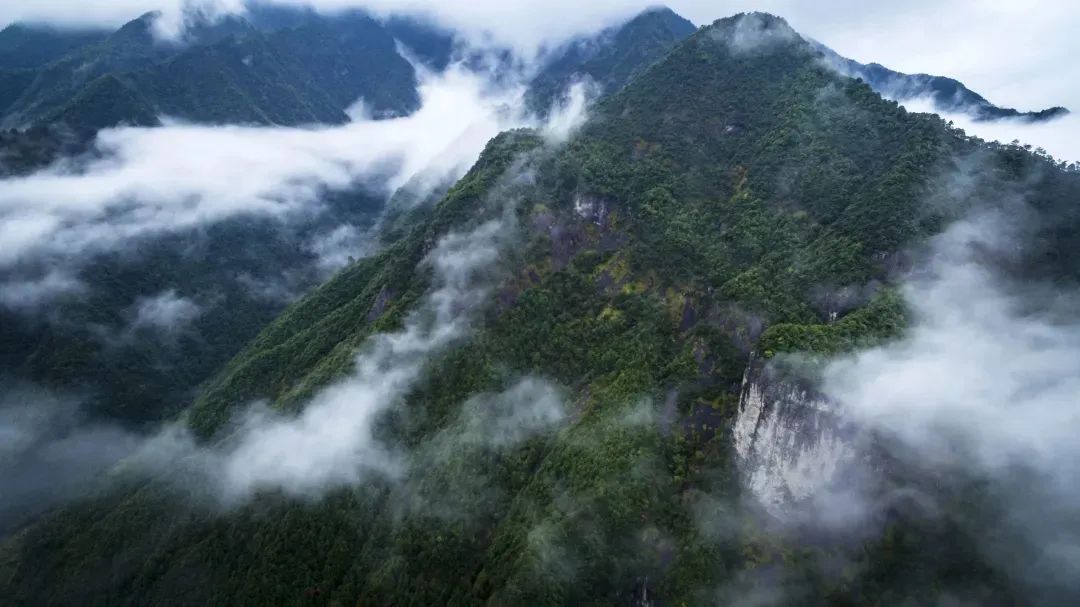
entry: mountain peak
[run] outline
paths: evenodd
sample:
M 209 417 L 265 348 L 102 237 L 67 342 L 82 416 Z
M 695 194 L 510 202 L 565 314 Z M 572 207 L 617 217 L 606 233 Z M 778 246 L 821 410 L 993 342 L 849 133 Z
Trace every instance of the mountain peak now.
M 658 19 L 669 24 L 684 30 L 687 25 L 696 30 L 696 26 L 691 22 L 666 5 L 654 5 L 644 9 L 633 18 L 632 17 L 631 22 L 639 20 L 652 19 Z
M 806 45 L 805 40 L 782 18 L 765 12 L 748 12 L 717 20 L 707 28 L 708 35 L 713 39 L 724 43 L 733 54 L 747 54 L 770 53 L 783 48 Z
M 638 73 L 660 58 L 680 41 L 692 35 L 696 30 L 695 25 L 666 7 L 656 6 L 643 11 L 624 23 L 607 28 L 593 36 L 571 40 L 552 51 L 544 66 L 532 82 L 527 102 L 532 109 L 542 113 L 574 82 L 580 79 L 587 79 L 598 85 L 602 92 L 612 92 L 619 89 Z

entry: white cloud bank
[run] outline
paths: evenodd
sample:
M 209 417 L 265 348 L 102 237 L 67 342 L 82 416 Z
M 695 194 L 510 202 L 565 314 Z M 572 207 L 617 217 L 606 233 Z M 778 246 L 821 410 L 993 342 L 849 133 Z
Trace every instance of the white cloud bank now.
M 467 169 L 490 137 L 522 120 L 504 109 L 517 91 L 492 91 L 481 77 L 456 68 L 439 75 L 426 75 L 421 85 L 422 108 L 411 116 L 381 121 L 365 120 L 338 127 L 300 128 L 174 125 L 158 128 L 121 128 L 102 131 L 95 146 L 103 156 L 76 168 L 62 164 L 26 177 L 0 180 L 0 267 L 43 253 L 72 255 L 104 248 L 155 231 L 178 229 L 243 213 L 283 214 L 308 210 L 326 189 L 344 189 L 368 179 L 384 179 L 389 192 L 422 171 L 436 173 L 439 178 L 456 177 Z
M 192 299 L 177 295 L 175 289 L 170 289 L 153 296 L 139 298 L 134 307 L 135 318 L 132 322 L 132 328 L 138 329 L 143 328 L 159 331 L 169 335 L 179 332 L 196 320 L 202 312 L 202 308 Z
M 992 519 L 993 533 L 974 523 L 971 531 L 990 557 L 1037 588 L 1080 590 L 1080 519 L 1074 509 L 1080 498 L 1080 445 L 1075 433 L 1080 424 L 1080 314 L 1075 293 L 1062 293 L 1047 286 L 1011 284 L 985 265 L 988 258 L 1014 255 L 1020 240 L 1015 216 L 996 214 L 957 223 L 935 241 L 935 256 L 927 272 L 909 281 L 904 290 L 916 322 L 905 339 L 833 362 L 826 370 L 822 389 L 856 425 L 898 442 L 903 460 L 951 478 L 986 479 L 986 494 L 1000 500 L 1001 514 Z
M 935 110 L 930 99 L 922 98 L 905 101 L 900 104 L 911 112 L 936 113 L 944 119 L 952 121 L 956 127 L 963 129 L 966 133 L 988 141 L 994 141 L 1005 144 L 1015 141 L 1037 148 L 1042 148 L 1059 161 L 1080 162 L 1080 114 L 1074 112 L 1053 120 L 1042 122 L 1030 122 L 1018 119 L 1007 119 L 992 121 L 978 121 L 963 113 L 946 113 Z
M 826 373 L 825 392 L 836 398 L 854 418 L 924 447 L 923 454 L 946 462 L 965 450 L 985 469 L 998 469 L 1019 461 L 1042 467 L 1058 466 L 1065 459 L 1080 457 L 1080 444 L 1075 439 L 1075 429 L 1080 426 L 1080 321 L 1052 316 L 1053 310 L 1030 311 L 1031 303 L 1006 292 L 999 281 L 978 259 L 986 256 L 987 247 L 1001 248 L 1001 234 L 1010 231 L 1006 219 L 959 222 L 937 241 L 937 257 L 929 275 L 906 285 L 905 294 L 916 315 L 916 325 L 905 340 L 834 363 Z M 1051 292 L 1032 292 L 1041 297 L 1036 310 L 1050 306 L 1056 301 Z

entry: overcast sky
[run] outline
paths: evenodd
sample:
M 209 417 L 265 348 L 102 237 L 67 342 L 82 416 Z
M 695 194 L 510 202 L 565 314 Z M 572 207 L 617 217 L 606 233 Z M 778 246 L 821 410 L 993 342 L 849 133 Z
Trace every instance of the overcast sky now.
M 864 62 L 875 61 L 900 71 L 933 73 L 955 77 L 997 104 L 1027 110 L 1062 104 L 1080 112 L 1080 71 L 1070 68 L 1073 58 L 1080 56 L 1080 37 L 1073 33 L 1080 24 L 1080 3 L 1073 0 L 1038 0 L 1018 2 L 1009 0 L 908 0 L 904 2 L 853 0 L 670 0 L 667 4 L 698 25 L 741 11 L 764 10 L 785 17 L 798 31 L 815 38 L 847 56 Z M 543 42 L 593 30 L 626 17 L 656 2 L 646 0 L 473 0 L 466 3 L 441 0 L 273 0 L 282 3 L 309 3 L 327 11 L 355 5 L 383 12 L 404 10 L 429 13 L 445 24 L 471 32 L 490 31 L 496 39 L 530 49 Z M 54 23 L 116 25 L 151 9 L 174 10 L 184 2 L 213 2 L 239 8 L 239 0 L 8 0 L 0 3 L 0 24 L 20 20 L 46 20 Z

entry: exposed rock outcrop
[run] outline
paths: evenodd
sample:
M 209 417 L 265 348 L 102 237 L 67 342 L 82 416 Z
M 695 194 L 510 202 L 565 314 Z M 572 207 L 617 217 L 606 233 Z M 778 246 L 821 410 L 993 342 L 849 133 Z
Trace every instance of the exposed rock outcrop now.
M 813 495 L 815 491 L 828 485 L 844 465 L 852 460 L 855 454 L 851 439 L 853 430 L 839 415 L 835 405 L 814 390 L 807 382 L 779 369 L 758 355 L 752 355 L 743 380 L 738 411 L 733 430 L 738 466 L 745 485 L 770 513 L 780 517 L 792 505 Z

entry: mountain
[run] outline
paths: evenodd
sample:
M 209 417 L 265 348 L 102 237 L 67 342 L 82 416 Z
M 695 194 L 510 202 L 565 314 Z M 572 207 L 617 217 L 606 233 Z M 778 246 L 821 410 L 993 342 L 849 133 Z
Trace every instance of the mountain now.
M 597 85 L 601 94 L 616 91 L 624 85 L 635 75 L 662 57 L 674 44 L 692 34 L 697 29 L 693 24 L 667 8 L 654 8 L 643 12 L 624 24 L 608 28 L 594 36 L 582 37 L 564 44 L 551 52 L 538 74 L 532 79 L 527 96 L 527 105 L 538 111 L 546 111 L 576 80 L 587 79 Z
M 918 481 L 940 499 L 926 512 L 894 504 L 866 535 L 836 537 L 821 529 L 782 529 L 747 502 L 733 443 L 742 400 L 760 384 L 757 355 L 835 353 L 893 339 L 909 324 L 907 307 L 896 291 L 896 270 L 911 263 L 906 251 L 940 233 L 970 209 L 987 209 L 1020 190 L 1042 222 L 1014 276 L 1042 272 L 1075 284 L 1068 251 L 1075 250 L 1080 173 L 1018 147 L 989 144 L 967 136 L 933 115 L 909 113 L 868 86 L 824 66 L 819 52 L 776 16 L 751 13 L 720 20 L 689 35 L 595 105 L 588 121 L 568 142 L 554 146 L 533 130 L 508 131 L 493 139 L 467 175 L 384 251 L 350 266 L 283 312 L 217 374 L 182 417 L 203 450 L 174 457 L 149 480 L 132 467 L 117 468 L 104 491 L 43 517 L 0 544 L 0 592 L 13 604 L 709 604 L 748 600 L 779 604 L 845 605 L 932 604 L 943 597 L 978 604 L 1026 604 L 1026 583 L 977 549 L 978 537 L 958 522 L 987 496 L 932 476 Z M 214 495 L 222 469 L 212 467 L 209 482 L 198 467 L 218 454 L 234 465 L 261 464 L 229 479 L 254 490 L 222 510 Z M 227 459 L 244 451 L 260 418 L 243 416 L 253 401 L 302 421 L 274 429 L 251 460 Z M 376 416 L 352 450 L 323 452 L 369 412 Z M 513 405 L 554 401 L 564 408 L 519 412 Z M 1053 597 L 1056 580 L 1044 578 L 1042 591 Z M 843 295 L 873 284 L 864 299 Z M 328 402 L 339 418 L 321 419 Z
M 818 42 L 813 44 L 823 53 L 825 61 L 840 73 L 850 77 L 861 79 L 882 95 L 900 102 L 925 98 L 931 101 L 936 112 L 969 114 L 975 120 L 986 121 L 1004 119 L 1017 119 L 1030 122 L 1037 122 L 1051 120 L 1069 113 L 1066 108 L 1057 106 L 1037 111 L 1024 111 L 996 106 L 955 79 L 924 74 L 906 74 L 889 69 L 877 63 L 864 64 L 843 57 Z
M 198 13 L 190 14 L 181 40 L 161 40 L 153 30 L 157 14 L 146 14 L 97 41 L 66 32 L 54 46 L 72 49 L 54 60 L 30 69 L 0 69 L 0 127 L 10 129 L 0 137 L 0 172 L 24 172 L 51 162 L 60 150 L 70 154 L 86 151 L 98 129 L 123 124 L 155 127 L 162 116 L 212 124 L 339 124 L 349 121 L 346 111 L 359 99 L 375 118 L 409 114 L 420 106 L 415 69 L 396 50 L 400 42 L 411 57 L 437 72 L 459 59 L 471 65 L 514 62 L 510 50 L 480 51 L 465 49 L 457 34 L 413 17 L 391 16 L 379 21 L 357 10 L 326 16 L 310 10 L 252 2 L 244 16 L 212 20 Z M 528 84 L 530 108 L 544 114 L 573 81 L 587 76 L 600 86 L 600 92 L 616 90 L 640 69 L 659 58 L 674 43 L 694 30 L 692 25 L 666 8 L 647 11 L 626 23 L 557 48 L 542 59 L 538 73 Z M 10 26 L 12 32 L 34 31 L 22 26 Z M 31 136 L 25 127 L 38 126 Z
M 107 36 L 108 32 L 100 30 L 61 30 L 42 25 L 15 23 L 0 31 L 0 70 L 38 68 L 80 48 L 100 42 Z
M 318 285 L 349 254 L 361 256 L 374 225 L 385 219 L 388 243 L 430 211 L 429 204 L 398 204 L 402 198 L 428 189 L 408 184 L 390 201 L 379 177 L 340 191 L 325 191 L 304 212 L 280 218 L 244 213 L 223 221 L 133 237 L 115 250 L 92 250 L 77 259 L 33 259 L 0 268 L 6 296 L 0 310 L 0 370 L 6 385 L 0 393 L 0 416 L 19 401 L 36 402 L 73 401 L 74 412 L 40 414 L 58 416 L 57 427 L 32 440 L 41 446 L 0 463 L 0 474 L 10 479 L 11 497 L 0 505 L 0 536 L 37 513 L 42 504 L 72 489 L 40 480 L 68 468 L 50 448 L 77 443 L 85 428 L 127 433 L 148 432 L 181 413 L 205 384 L 293 300 Z M 152 33 L 153 14 L 127 24 L 98 49 L 90 47 L 45 68 L 58 78 L 79 58 L 94 57 L 105 73 L 72 90 L 59 113 L 26 130 L 0 131 L 0 173 L 26 174 L 63 158 L 65 171 L 85 171 L 111 153 L 91 145 L 97 128 L 115 123 L 157 125 L 159 112 L 227 123 L 300 120 L 290 112 L 298 91 L 321 102 L 301 109 L 318 109 L 326 121 L 337 121 L 337 113 L 368 85 L 379 91 L 369 98 L 393 103 L 398 84 L 391 75 L 372 81 L 349 67 L 393 45 L 376 22 L 356 13 L 327 19 L 302 11 L 278 11 L 272 20 L 259 11 L 251 19 L 192 26 L 182 46 L 163 45 Z M 444 32 L 410 19 L 388 19 L 387 26 L 430 66 L 447 65 L 456 41 Z M 59 280 L 69 291 L 41 303 L 19 303 Z M 341 249 L 341 261 L 324 259 L 323 242 Z M 21 70 L 35 87 L 44 83 L 32 70 Z M 77 456 L 90 470 L 98 460 L 86 453 Z M 409 212 L 398 218 L 383 211 L 386 205 Z M 36 452 L 53 459 L 50 465 L 35 461 Z M 281 82 L 304 83 L 282 89 Z M 114 439 L 118 451 L 128 443 Z
M 3 341 L 9 354 L 0 365 L 1 373 L 51 388 L 89 394 L 82 406 L 91 418 L 140 427 L 172 417 L 192 398 L 191 389 L 204 381 L 272 319 L 289 300 L 315 286 L 322 275 L 313 269 L 319 257 L 310 250 L 311 240 L 344 225 L 362 231 L 370 227 L 383 210 L 385 196 L 376 182 L 337 194 L 325 193 L 329 204 L 311 215 L 286 222 L 243 216 L 205 229 L 185 230 L 138 240 L 139 255 L 96 253 L 74 277 L 87 288 L 54 304 L 46 319 L 27 324 L 18 311 L 0 311 Z M 402 58 L 359 72 L 350 68 L 381 52 L 393 52 L 393 42 L 378 23 L 357 12 L 326 19 L 309 12 L 281 9 L 268 13 L 261 9 L 251 14 L 263 34 L 254 35 L 244 22 L 216 25 L 212 36 L 202 27 L 187 36 L 217 42 L 192 45 L 174 57 L 144 69 L 97 77 L 66 103 L 57 123 L 19 131 L 0 132 L 0 167 L 19 174 L 46 165 L 58 157 L 85 153 L 89 144 L 84 134 L 67 125 L 132 123 L 157 124 L 157 111 L 221 122 L 299 119 L 288 112 L 299 86 L 278 90 L 275 83 L 298 80 L 321 104 L 302 107 L 318 110 L 327 121 L 337 121 L 340 110 L 370 87 L 382 92 L 367 96 L 375 109 L 398 103 L 392 95 L 415 84 L 395 81 L 393 73 Z M 129 340 L 102 339 L 102 335 L 124 335 L 137 302 L 169 292 L 180 298 L 205 304 L 188 337 L 158 341 L 152 331 L 143 331 Z M 448 62 L 447 35 L 418 22 L 398 17 L 389 21 L 395 32 L 411 31 L 410 42 L 425 48 L 432 63 Z M 109 44 L 153 51 L 157 43 L 148 30 L 154 16 L 148 15 L 125 26 L 111 37 Z M 288 296 L 267 295 L 251 285 L 279 285 Z M 17 279 L 37 268 L 18 268 L 0 273 L 4 279 Z M 639 57 L 607 53 L 614 63 L 630 65 Z M 636 46 L 623 35 L 621 51 L 632 52 Z M 145 104 L 148 97 L 162 100 L 153 111 Z M 412 68 L 407 65 L 396 74 L 411 78 Z M 283 70 L 274 78 L 256 78 L 273 70 Z M 642 46 L 653 50 L 654 41 L 642 37 Z M 130 63 L 137 52 L 118 53 Z M 332 99 L 319 91 L 338 91 Z M 258 100 L 243 92 L 259 91 Z
M 393 37 L 376 21 L 361 13 L 347 13 L 332 19 L 301 20 L 295 27 L 261 31 L 240 17 L 230 17 L 213 21 L 190 21 L 181 40 L 161 40 L 154 31 L 155 14 L 148 14 L 127 24 L 101 42 L 85 46 L 29 73 L 7 74 L 16 84 L 6 98 L 1 124 L 7 128 L 60 121 L 79 131 L 90 133 L 115 124 L 156 125 L 161 115 L 201 122 L 281 124 L 346 123 L 346 109 L 362 97 L 376 115 L 406 114 L 418 107 L 414 68 L 397 54 Z
M 192 399 L 194 389 L 209 378 L 294 298 L 317 285 L 325 276 L 312 243 L 343 228 L 363 234 L 382 214 L 387 195 L 377 179 L 342 192 L 325 192 L 309 214 L 284 220 L 244 215 L 203 228 L 177 230 L 134 239 L 130 247 L 139 252 L 93 252 L 70 276 L 84 288 L 53 302 L 28 322 L 24 310 L 0 310 L 0 337 L 6 346 L 0 370 L 7 377 L 49 389 L 82 394 L 81 411 L 91 420 L 142 429 L 173 417 Z M 288 69 L 278 81 L 303 79 L 307 91 L 340 91 L 336 97 L 319 105 L 328 121 L 366 85 L 384 92 L 370 98 L 395 103 L 390 96 L 400 89 L 391 75 L 373 81 L 347 67 L 393 45 L 377 23 L 361 14 L 344 14 L 328 20 L 304 11 L 277 11 L 271 28 L 264 12 L 253 13 L 254 22 L 273 35 L 272 43 L 242 22 L 192 30 L 187 37 L 205 40 L 150 68 L 97 77 L 67 102 L 58 122 L 19 131 L 0 131 L 0 167 L 19 174 L 39 168 L 60 157 L 87 153 L 87 134 L 68 125 L 131 123 L 156 124 L 157 116 L 144 102 L 151 97 L 163 100 L 156 109 L 176 116 L 197 111 L 207 120 L 258 122 L 268 118 L 268 106 L 239 93 L 230 83 L 244 81 L 247 92 L 275 85 L 255 78 L 244 62 Z M 157 326 L 132 329 L 134 309 L 166 294 L 169 300 L 197 307 L 200 312 L 183 331 L 161 340 Z M 109 44 L 153 51 L 158 43 L 147 29 L 153 15 L 128 24 L 112 36 Z M 396 32 L 411 27 L 410 41 L 436 50 L 442 35 L 422 24 L 401 18 L 391 21 Z M 0 270 L 5 282 L 19 284 L 44 273 L 40 266 L 24 265 Z M 297 91 L 268 88 L 260 94 L 280 109 Z M 135 51 L 119 55 L 133 62 Z

